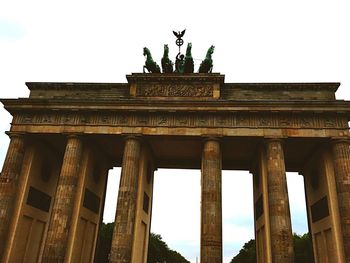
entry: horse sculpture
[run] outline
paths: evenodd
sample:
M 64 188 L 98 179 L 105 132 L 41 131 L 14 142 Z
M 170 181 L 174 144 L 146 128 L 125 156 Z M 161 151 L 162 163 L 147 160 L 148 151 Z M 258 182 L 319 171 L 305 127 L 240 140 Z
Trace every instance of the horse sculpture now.
M 188 43 L 186 51 L 185 59 L 184 64 L 184 73 L 193 73 L 194 71 L 194 63 L 191 52 L 192 44 L 193 43 Z
M 213 65 L 212 55 L 214 51 L 214 46 L 212 45 L 208 50 L 206 56 L 206 58 L 201 62 L 198 73 L 212 73 Z
M 167 44 L 164 44 L 164 52 L 163 56 L 161 60 L 162 69 L 163 73 L 172 73 L 173 71 L 173 67 L 174 63 L 169 59 L 169 49 Z
M 145 73 L 145 70 L 146 68 L 149 73 L 161 73 L 159 65 L 152 59 L 151 53 L 147 47 L 144 47 L 144 50 L 143 55 L 146 56 L 145 66 L 144 64 L 143 69 L 143 73 Z

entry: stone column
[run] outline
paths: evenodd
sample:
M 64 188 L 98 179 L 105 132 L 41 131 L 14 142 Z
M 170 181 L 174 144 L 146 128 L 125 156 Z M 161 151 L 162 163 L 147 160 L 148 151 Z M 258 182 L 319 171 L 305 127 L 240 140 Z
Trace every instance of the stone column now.
M 214 138 L 210 138 L 205 140 L 202 154 L 201 181 L 201 255 L 200 257 L 201 263 L 222 263 L 222 209 L 221 198 L 222 200 L 221 191 L 221 171 L 222 167 L 220 141 Z
M 336 187 L 338 200 L 338 204 L 340 216 L 341 229 L 343 240 L 346 262 L 350 262 L 350 140 L 334 140 L 332 146 L 335 179 L 336 183 Z
M 114 228 L 109 262 L 114 263 L 126 263 L 131 262 L 132 249 L 135 227 L 136 208 L 137 198 L 137 190 L 139 174 L 139 166 L 141 155 L 141 143 L 139 138 L 133 137 L 128 137 L 125 142 L 122 167 L 119 190 Z
M 60 174 L 54 202 L 44 250 L 42 262 L 63 262 L 65 256 L 66 248 L 73 209 L 76 190 L 82 153 L 83 144 L 81 138 L 75 135 L 68 136 L 68 138 Z
M 294 263 L 294 255 L 292 231 L 287 187 L 286 175 L 283 149 L 282 146 L 282 141 L 278 139 L 268 139 L 265 144 L 266 150 L 267 185 L 269 208 L 270 230 L 272 262 L 275 263 Z
M 17 180 L 20 175 L 22 165 L 24 157 L 24 136 L 20 134 L 10 134 L 10 138 L 11 140 L 8 149 L 6 157 L 4 161 L 3 168 L 0 177 L 0 259 L 5 245 L 6 240 L 7 232 L 12 214 L 13 208 L 13 204 L 15 203 L 15 199 L 17 186 Z

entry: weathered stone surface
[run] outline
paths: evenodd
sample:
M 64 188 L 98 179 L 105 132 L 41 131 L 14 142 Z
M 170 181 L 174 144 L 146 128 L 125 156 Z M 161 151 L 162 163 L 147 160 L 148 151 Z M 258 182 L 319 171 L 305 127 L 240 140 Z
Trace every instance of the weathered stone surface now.
M 328 130 L 344 128 L 347 122 L 346 118 L 339 116 L 327 116 L 326 114 L 286 113 L 268 113 L 246 112 L 239 113 L 221 112 L 200 113 L 189 112 L 185 114 L 182 112 L 138 112 L 121 112 L 116 110 L 115 111 L 101 112 L 97 113 L 93 112 L 79 113 L 65 112 L 62 114 L 50 112 L 41 112 L 34 114 L 19 114 L 14 119 L 13 125 L 46 125 L 50 126 L 59 125 L 70 125 L 86 127 L 92 126 L 129 127 L 184 127 L 193 128 L 197 127 L 212 128 L 259 128 L 282 129 L 288 130 L 291 129 L 323 129 Z
M 335 92 L 340 84 L 338 83 L 223 83 L 223 76 L 213 74 L 209 77 L 202 74 L 187 75 L 149 74 L 134 74 L 128 76 L 129 84 L 125 83 L 76 83 L 28 82 L 26 84 L 31 91 L 30 98 L 45 98 L 68 99 L 85 99 L 106 100 L 128 98 L 130 86 L 134 83 L 140 83 L 139 95 L 144 93 L 143 89 L 147 87 L 152 87 L 151 82 L 155 85 L 173 83 L 178 83 L 179 86 L 190 83 L 196 83 L 198 87 L 203 86 L 201 83 L 220 83 L 220 94 L 222 99 L 229 100 L 279 100 L 321 100 L 325 101 L 330 100 L 335 100 Z M 166 88 L 161 88 L 161 93 L 152 95 L 152 97 L 160 97 Z M 178 97 L 184 97 L 183 95 Z
M 136 215 L 137 191 L 139 172 L 139 165 L 141 154 L 141 143 L 139 139 L 135 137 L 128 137 L 125 142 L 122 168 L 116 214 L 111 248 L 110 261 L 112 263 L 126 263 L 131 262 L 133 238 L 134 235 Z
M 284 101 L 297 100 L 335 100 L 335 92 L 341 83 L 226 83 L 222 89 L 222 98 L 229 100 L 275 100 L 279 101 L 284 100 Z
M 65 255 L 69 230 L 71 221 L 78 178 L 83 146 L 82 140 L 74 135 L 68 137 L 68 138 L 61 171 L 58 182 L 51 218 L 49 225 L 48 232 L 45 244 L 42 262 L 63 262 Z
M 221 168 L 246 170 L 251 169 L 252 159 L 265 138 L 285 138 L 283 148 L 279 140 L 267 140 L 261 159 L 261 188 L 255 197 L 260 223 L 257 227 L 259 247 L 267 248 L 265 254 L 260 253 L 260 261 L 292 262 L 293 256 L 288 198 L 285 170 L 301 172 L 306 161 L 320 145 L 325 145 L 331 137 L 349 139 L 350 102 L 335 100 L 335 92 L 340 83 L 224 83 L 224 75 L 214 74 L 135 74 L 127 76 L 129 83 L 26 83 L 31 92 L 29 98 L 1 100 L 5 107 L 13 116 L 11 132 L 25 133 L 33 144 L 42 140 L 60 156 L 64 151 L 64 134 L 81 134 L 81 138 L 99 146 L 110 163 L 123 166 L 111 255 L 111 262 L 129 262 L 143 258 L 144 263 L 146 253 L 139 252 L 147 243 L 147 232 L 149 228 L 149 215 L 141 207 L 146 187 L 151 200 L 151 185 L 141 188 L 141 174 L 146 174 L 144 148 L 136 137 L 127 138 L 123 152 L 122 139 L 126 134 L 143 135 L 158 167 L 171 168 L 199 168 L 202 153 L 202 207 L 201 248 L 202 262 L 222 262 Z M 77 191 L 78 171 L 82 156 L 82 142 L 75 137 L 68 140 L 64 160 L 51 215 L 47 214 L 44 218 L 52 218 L 48 231 L 42 229 L 44 247 L 40 247 L 38 240 L 35 251 L 44 252 L 43 262 L 62 262 L 67 249 L 66 243 L 73 240 L 68 233 L 72 228 L 76 230 L 76 240 L 81 237 L 78 220 L 71 219 L 74 204 L 79 205 L 74 196 Z M 333 215 L 342 224 L 333 224 L 335 236 L 344 238 L 333 246 L 337 253 L 340 259 L 345 251 L 349 258 L 349 202 L 349 148 L 339 141 L 333 145 L 334 169 L 337 189 L 329 187 L 319 194 L 333 191 L 334 196 L 328 195 L 330 202 L 339 198 L 339 212 L 334 209 L 338 204 L 328 205 Z M 6 158 L 1 181 L 1 194 L 13 193 L 13 184 L 7 184 L 9 175 L 16 177 L 10 170 L 14 167 L 19 170 L 22 149 L 15 158 Z M 23 185 L 22 197 L 16 205 L 17 221 L 25 213 L 26 192 L 33 181 L 32 173 L 27 173 L 27 180 Z M 9 200 L 6 196 L 0 199 L 0 219 L 7 217 Z M 92 245 L 97 228 L 91 225 L 96 231 L 86 231 L 90 241 L 82 251 L 93 251 Z M 47 193 L 54 198 L 55 180 Z M 27 169 L 36 175 L 38 168 L 33 160 L 33 168 Z M 2 240 L 4 225 L 0 223 L 0 244 Z M 12 239 L 8 246 L 18 245 L 17 239 Z M 312 232 L 313 236 L 322 236 L 319 229 Z M 333 178 L 333 170 L 326 173 L 329 180 Z M 22 257 L 26 256 L 24 248 L 12 251 L 20 251 Z M 212 139 L 206 140 L 202 149 L 203 137 Z M 10 145 L 9 149 L 24 148 Z M 43 183 L 39 179 L 34 182 L 39 185 Z M 16 227 L 16 221 L 11 219 L 12 224 Z M 99 222 L 96 215 L 93 222 Z M 71 227 L 72 222 L 79 227 Z M 215 138 L 221 138 L 220 144 Z M 22 242 L 22 246 L 31 247 Z M 76 247 L 84 247 L 80 243 Z M 58 168 L 55 174 L 57 180 Z
M 282 141 L 277 139 L 268 139 L 266 142 L 266 148 L 267 170 L 269 213 L 270 223 L 270 227 L 272 262 L 275 263 L 293 263 L 294 261 L 293 241 L 289 205 L 284 157 L 282 145 Z
M 136 96 L 141 97 L 192 97 L 190 98 L 199 97 L 209 97 L 207 98 L 213 97 L 214 90 L 212 86 L 203 84 L 199 86 L 191 85 L 187 84 L 170 84 L 166 85 L 158 84 L 152 85 L 145 85 L 141 88 L 138 88 L 136 92 Z
M 221 191 L 221 156 L 220 143 L 217 139 L 209 138 L 204 143 L 202 158 L 202 172 L 201 187 L 202 185 L 201 215 L 201 263 L 222 263 L 222 205 L 221 198 L 222 200 Z
M 340 216 L 341 228 L 344 246 L 344 250 L 346 259 L 346 262 L 350 262 L 350 144 L 349 140 L 335 140 L 332 145 L 335 177 L 336 183 L 339 210 Z
M 130 95 L 133 97 L 149 97 L 161 99 L 184 99 L 199 100 L 216 99 L 220 98 L 220 85 L 223 84 L 224 76 L 216 73 L 217 74 L 183 74 L 179 75 L 165 74 L 167 75 L 159 74 L 134 74 L 127 76 L 130 86 Z
M 81 99 L 106 100 L 116 99 L 128 96 L 129 91 L 128 84 L 124 83 L 99 83 L 101 84 L 93 83 L 55 83 L 49 82 L 45 83 L 41 82 L 27 82 L 26 84 L 30 91 L 30 98 L 37 99 L 70 99 L 77 100 Z
M 7 231 L 9 226 L 10 219 L 12 214 L 16 193 L 17 187 L 17 180 L 20 174 L 23 161 L 24 153 L 24 136 L 19 134 L 10 135 L 11 139 L 0 177 L 0 259 L 5 245 Z

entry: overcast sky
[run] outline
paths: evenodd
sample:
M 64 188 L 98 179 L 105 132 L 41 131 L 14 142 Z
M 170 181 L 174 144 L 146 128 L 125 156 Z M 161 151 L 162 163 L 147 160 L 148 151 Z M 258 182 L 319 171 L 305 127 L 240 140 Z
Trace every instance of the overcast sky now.
M 311 0 L 277 1 L 183 1 L 75 1 L 71 0 L 49 1 L 10 1 L 0 0 L 0 98 L 28 97 L 28 91 L 24 83 L 30 81 L 93 82 L 126 82 L 125 75 L 134 72 L 141 72 L 144 61 L 142 50 L 145 45 L 151 50 L 154 59 L 160 63 L 164 44 L 169 44 L 171 58 L 175 57 L 177 50 L 172 32 L 187 29 L 184 39 L 185 43 L 192 42 L 192 53 L 198 63 L 203 59 L 209 46 L 215 44 L 214 61 L 214 71 L 225 74 L 225 82 L 342 82 L 336 98 L 350 100 L 350 42 L 349 38 L 350 12 L 348 0 L 316 1 Z M 200 171 L 158 170 L 155 176 L 154 202 L 152 231 L 161 234 L 170 247 L 177 250 L 193 262 L 199 253 L 199 227 Z M 224 262 L 228 262 L 244 243 L 254 236 L 251 177 L 248 173 L 223 171 Z M 292 173 L 288 178 L 289 195 L 291 203 L 293 231 L 301 234 L 307 231 L 302 177 Z M 0 109 L 0 162 L 2 164 L 9 140 L 3 131 L 9 130 L 11 117 L 4 109 Z M 110 174 L 109 193 L 116 196 L 120 170 L 116 169 Z M 108 202 L 104 219 L 108 223 L 114 219 L 115 204 Z

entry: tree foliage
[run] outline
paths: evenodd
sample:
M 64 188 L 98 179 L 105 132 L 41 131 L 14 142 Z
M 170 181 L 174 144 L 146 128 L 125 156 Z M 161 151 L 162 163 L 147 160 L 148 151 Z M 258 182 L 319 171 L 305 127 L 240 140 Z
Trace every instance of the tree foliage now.
M 170 263 L 189 263 L 182 255 L 177 252 L 173 250 L 169 249 L 168 245 L 163 241 L 161 236 L 153 233 L 150 234 L 150 235 L 148 251 L 148 263 L 161 263 L 165 262 Z
M 296 234 L 293 235 L 294 248 L 295 256 L 295 262 L 302 263 L 313 263 L 314 261 L 313 251 L 312 246 L 312 241 L 310 240 L 310 236 L 307 232 L 306 234 L 300 236 Z
M 96 250 L 95 259 L 95 263 L 107 263 L 108 261 L 108 257 L 110 252 L 112 240 L 113 231 L 114 227 L 114 223 L 102 223 L 100 230 L 98 242 Z
M 309 234 L 300 235 L 294 234 L 293 237 L 294 248 L 295 258 L 294 263 L 313 263 L 314 261 L 313 253 L 312 248 L 312 243 Z M 243 247 L 236 256 L 232 259 L 230 263 L 256 263 L 256 257 L 255 240 L 252 239 L 243 245 Z
M 256 240 L 252 239 L 251 240 L 244 244 L 243 247 L 236 256 L 232 259 L 230 263 L 256 263 L 256 248 L 255 241 Z
M 167 244 L 163 241 L 161 236 L 153 233 L 150 234 L 148 253 L 148 263 L 164 263 L 162 262 L 171 263 L 190 263 L 182 255 L 175 251 L 170 249 Z M 114 227 L 114 223 L 107 223 L 109 224 L 102 223 L 99 235 L 98 244 L 96 250 L 95 259 L 95 263 L 107 263 L 111 247 L 113 231 Z

